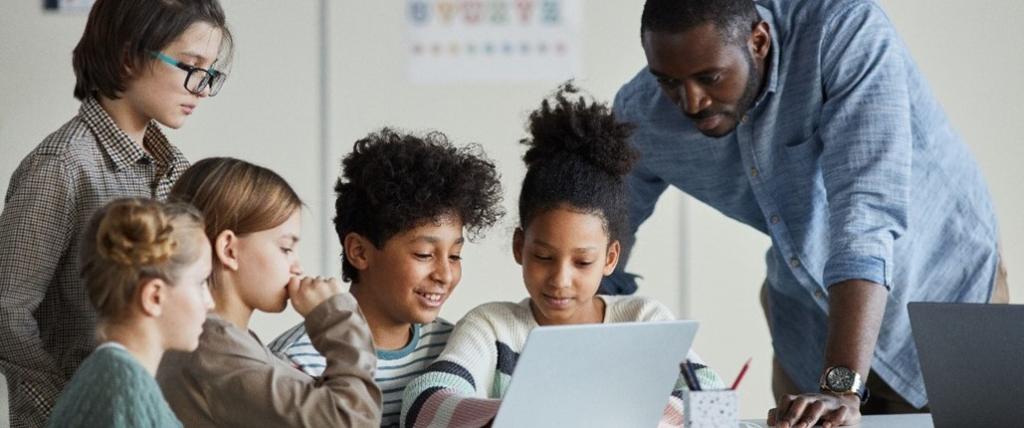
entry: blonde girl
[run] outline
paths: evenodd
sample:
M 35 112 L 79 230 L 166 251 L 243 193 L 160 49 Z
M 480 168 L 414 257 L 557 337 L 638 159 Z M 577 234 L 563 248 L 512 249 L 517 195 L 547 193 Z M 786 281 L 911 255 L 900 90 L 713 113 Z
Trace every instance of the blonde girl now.
M 377 362 L 371 332 L 354 299 L 335 279 L 304 276 L 296 251 L 301 237 L 301 200 L 283 178 L 266 168 L 233 158 L 208 158 L 189 168 L 171 190 L 171 199 L 188 202 L 199 208 L 207 220 L 205 233 L 213 245 L 211 291 L 217 307 L 205 322 L 198 350 L 190 355 L 177 354 L 165 359 L 157 378 L 174 411 L 188 427 L 266 426 L 290 427 L 311 426 L 377 426 L 381 416 L 381 394 L 372 377 Z M 274 355 L 248 327 L 254 311 L 275 313 L 285 310 L 288 300 L 302 317 L 315 349 L 325 356 L 327 366 L 321 378 L 312 378 Z
M 189 205 L 165 204 L 150 199 L 128 198 L 113 201 L 97 212 L 86 230 L 81 251 L 82 273 L 90 301 L 97 314 L 97 340 L 100 344 L 78 369 L 54 408 L 48 425 L 56 427 L 135 426 L 182 426 L 162 396 L 154 375 L 166 350 L 191 351 L 197 347 L 207 311 L 214 306 L 206 284 L 211 268 L 211 247 L 204 234 L 202 216 Z

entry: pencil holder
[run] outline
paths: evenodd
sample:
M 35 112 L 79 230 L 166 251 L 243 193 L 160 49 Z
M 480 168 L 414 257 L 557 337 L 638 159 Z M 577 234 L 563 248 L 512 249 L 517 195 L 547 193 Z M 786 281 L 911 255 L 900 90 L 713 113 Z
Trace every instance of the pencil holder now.
M 717 428 L 722 427 L 735 428 L 739 424 L 738 397 L 736 391 L 735 390 L 683 391 L 684 423 L 684 428 Z

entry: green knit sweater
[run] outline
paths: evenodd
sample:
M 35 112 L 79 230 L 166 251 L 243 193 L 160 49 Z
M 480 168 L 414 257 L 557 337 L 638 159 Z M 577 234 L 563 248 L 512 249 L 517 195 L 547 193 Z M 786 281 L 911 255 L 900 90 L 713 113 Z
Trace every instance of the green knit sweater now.
M 136 359 L 118 344 L 108 342 L 97 348 L 80 366 L 58 400 L 47 425 L 51 427 L 178 427 L 182 426 L 164 399 L 156 381 Z

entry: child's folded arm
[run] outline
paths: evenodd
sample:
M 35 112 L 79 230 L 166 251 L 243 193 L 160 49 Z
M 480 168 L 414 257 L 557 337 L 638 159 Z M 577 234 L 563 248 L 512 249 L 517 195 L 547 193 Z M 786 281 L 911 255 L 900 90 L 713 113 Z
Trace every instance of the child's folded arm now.
M 316 426 L 353 427 L 376 426 L 380 425 L 382 400 L 380 391 L 373 379 L 376 357 L 369 329 L 350 294 L 341 293 L 320 304 L 307 316 L 307 327 L 313 343 L 326 357 L 327 367 L 322 378 L 313 378 L 296 370 L 283 361 L 268 364 L 261 356 L 224 355 L 220 370 L 230 369 L 209 380 L 209 390 L 246 397 L 246 406 L 219 396 L 211 407 L 212 416 L 218 423 L 235 426 Z

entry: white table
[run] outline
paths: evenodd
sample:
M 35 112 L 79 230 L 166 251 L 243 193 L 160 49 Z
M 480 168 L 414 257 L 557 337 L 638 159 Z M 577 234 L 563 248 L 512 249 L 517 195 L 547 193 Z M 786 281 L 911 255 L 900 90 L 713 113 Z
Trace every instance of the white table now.
M 860 424 L 854 427 L 867 428 L 933 428 L 933 422 L 930 414 L 907 414 L 905 415 L 875 415 L 863 416 Z M 766 420 L 745 420 L 740 426 L 744 428 L 767 427 Z

